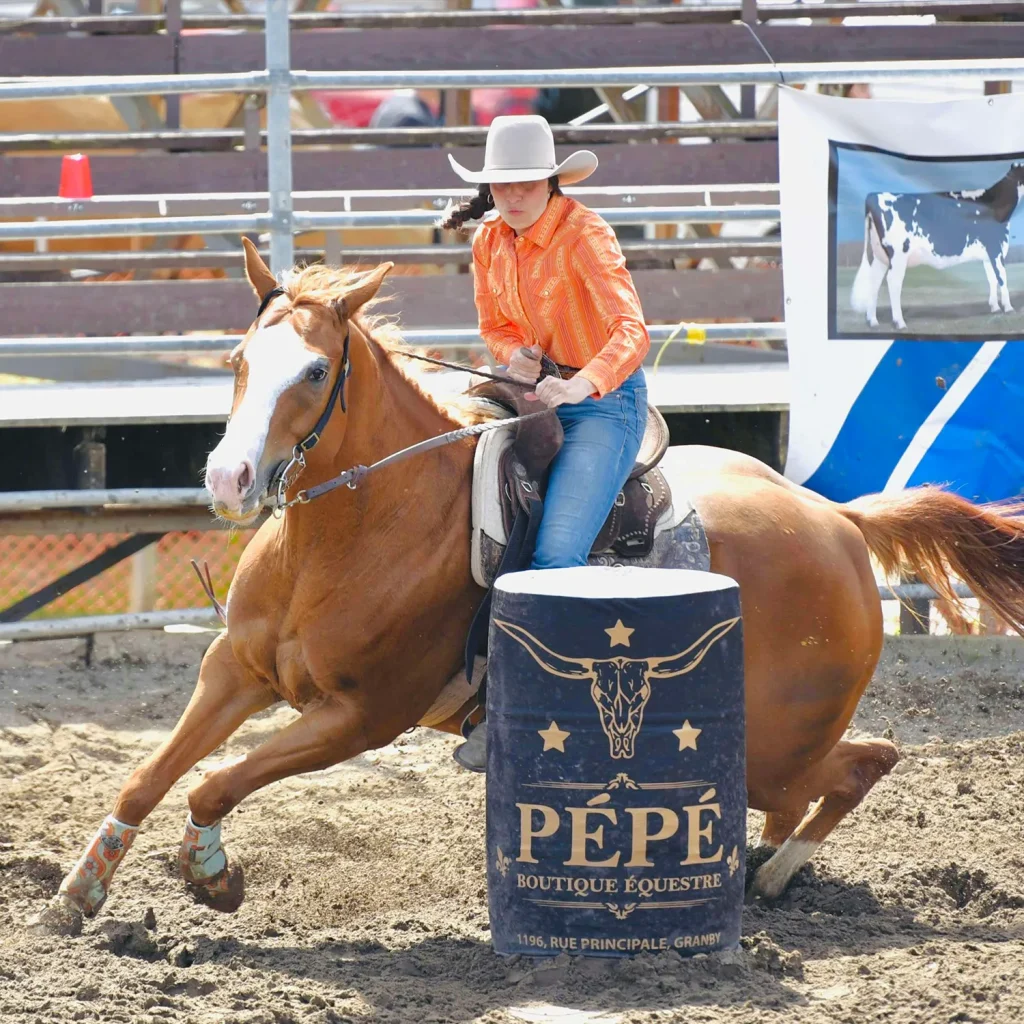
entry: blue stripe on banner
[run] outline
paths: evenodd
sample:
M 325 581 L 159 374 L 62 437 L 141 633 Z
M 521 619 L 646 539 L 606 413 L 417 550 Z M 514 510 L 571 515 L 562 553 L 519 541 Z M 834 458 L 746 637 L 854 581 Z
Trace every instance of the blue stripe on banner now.
M 920 427 L 946 392 L 935 382 L 940 376 L 949 387 L 982 347 L 980 342 L 929 342 L 895 341 L 881 359 L 853 405 L 826 458 L 804 485 L 830 499 L 843 502 L 865 494 L 881 492 L 894 468 Z
M 934 483 L 946 485 L 962 496 L 976 502 L 1003 500 L 1024 493 L 1024 344 L 1019 343 L 1008 343 L 982 378 L 942 430 L 909 479 L 908 486 Z

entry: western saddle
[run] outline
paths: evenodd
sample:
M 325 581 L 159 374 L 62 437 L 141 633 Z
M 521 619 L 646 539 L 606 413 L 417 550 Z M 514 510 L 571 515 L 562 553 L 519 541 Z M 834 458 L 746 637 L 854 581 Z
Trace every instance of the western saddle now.
M 500 459 L 498 484 L 507 543 L 495 576 L 526 568 L 532 559 L 536 534 L 543 512 L 543 497 L 549 469 L 565 438 L 560 420 L 552 410 L 552 414 L 517 424 L 515 439 Z M 670 487 L 657 466 L 669 444 L 669 430 L 663 417 L 654 406 L 649 406 L 645 433 L 635 464 L 592 548 L 594 554 L 613 552 L 621 557 L 642 557 L 651 552 L 658 520 L 671 503 Z M 471 389 L 470 394 L 496 402 L 516 416 L 538 411 L 536 403 L 525 400 L 523 386 L 489 380 Z M 488 590 L 471 624 L 465 647 L 465 673 L 471 685 L 477 656 L 485 654 L 493 590 Z M 572 376 L 543 355 L 541 376 Z M 487 678 L 485 669 L 478 696 L 482 707 Z
M 668 447 L 669 431 L 662 414 L 653 405 L 648 407 L 646 429 L 633 469 L 592 547 L 593 554 L 613 552 L 623 557 L 649 555 L 653 543 L 656 523 L 671 502 L 670 490 L 661 471 L 656 468 Z M 532 556 L 532 539 L 539 522 L 549 469 L 564 440 L 561 423 L 554 411 L 550 417 L 541 417 L 518 425 L 514 441 L 505 451 L 499 465 L 499 486 L 505 532 L 511 543 L 517 518 L 524 516 L 532 521 L 530 550 L 522 548 L 511 557 L 519 564 L 502 569 L 522 568 Z M 515 385 L 488 381 L 473 388 L 471 393 L 494 401 L 518 416 L 537 411 L 537 403 L 525 401 L 523 388 Z M 544 355 L 541 376 L 570 376 Z

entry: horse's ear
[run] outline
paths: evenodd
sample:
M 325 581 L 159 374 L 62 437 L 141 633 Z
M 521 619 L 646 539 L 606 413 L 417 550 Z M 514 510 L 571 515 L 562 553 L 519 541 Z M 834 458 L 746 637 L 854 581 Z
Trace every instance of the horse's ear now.
M 266 295 L 277 286 L 277 282 L 270 270 L 259 255 L 255 246 L 248 237 L 243 236 L 242 241 L 244 252 L 246 277 L 261 302 Z
M 357 280 L 346 294 L 340 305 L 340 309 L 343 319 L 353 316 L 358 310 L 375 296 L 385 277 L 394 266 L 394 262 L 385 262 L 380 265 Z

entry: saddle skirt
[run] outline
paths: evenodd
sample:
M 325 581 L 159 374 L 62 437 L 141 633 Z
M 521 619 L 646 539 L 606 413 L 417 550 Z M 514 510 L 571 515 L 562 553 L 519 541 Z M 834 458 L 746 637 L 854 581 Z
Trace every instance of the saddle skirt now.
M 475 451 L 472 490 L 472 526 L 471 561 L 473 578 L 478 585 L 488 588 L 493 584 L 516 513 L 533 486 L 516 460 L 514 451 L 515 435 L 506 431 L 493 431 L 480 437 Z M 675 530 L 689 518 L 696 520 L 695 510 L 682 494 L 673 496 L 669 482 L 660 467 L 649 468 L 639 459 L 630 479 L 618 498 L 594 544 L 588 560 L 591 565 L 650 564 L 655 542 L 664 533 Z M 708 569 L 706 557 L 695 557 L 691 568 Z M 694 526 L 699 532 L 704 555 L 707 543 L 697 521 Z

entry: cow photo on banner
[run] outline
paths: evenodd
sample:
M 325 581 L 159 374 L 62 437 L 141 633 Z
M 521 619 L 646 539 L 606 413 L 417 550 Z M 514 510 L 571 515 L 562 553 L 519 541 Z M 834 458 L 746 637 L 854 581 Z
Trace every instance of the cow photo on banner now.
M 973 501 L 1001 500 L 1024 492 L 1024 299 L 1024 95 L 1010 94 L 934 103 L 837 98 L 785 87 L 779 94 L 780 181 L 786 324 L 790 364 L 791 414 L 786 476 L 835 501 L 929 483 L 944 485 Z

